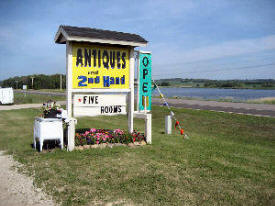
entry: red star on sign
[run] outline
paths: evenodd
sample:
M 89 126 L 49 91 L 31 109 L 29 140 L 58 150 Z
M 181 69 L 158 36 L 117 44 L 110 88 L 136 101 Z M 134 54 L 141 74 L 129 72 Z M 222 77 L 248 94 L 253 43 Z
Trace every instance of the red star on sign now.
M 81 102 L 81 99 L 79 97 L 78 101 Z

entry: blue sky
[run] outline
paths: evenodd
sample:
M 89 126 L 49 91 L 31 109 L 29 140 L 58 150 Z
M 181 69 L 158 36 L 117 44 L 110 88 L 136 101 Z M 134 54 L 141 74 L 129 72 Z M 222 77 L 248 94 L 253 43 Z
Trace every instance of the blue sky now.
M 139 34 L 149 41 L 148 47 L 140 49 L 152 51 L 153 67 L 153 79 L 174 77 L 187 78 L 234 79 L 275 78 L 275 0 L 230 0 L 226 1 L 220 0 L 202 0 L 192 1 L 187 0 L 169 1 L 165 0 L 121 1 L 92 1 L 70 0 L 64 1 L 56 0 L 52 1 L 0 0 L 0 80 L 15 76 L 45 73 L 43 74 L 65 73 L 65 45 L 54 44 L 54 37 L 59 25 L 63 24 L 67 25 L 91 27 Z

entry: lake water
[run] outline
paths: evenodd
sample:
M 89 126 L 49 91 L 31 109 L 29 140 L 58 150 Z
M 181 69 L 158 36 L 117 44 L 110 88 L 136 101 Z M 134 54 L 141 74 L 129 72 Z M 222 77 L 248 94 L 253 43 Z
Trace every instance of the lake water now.
M 210 99 L 225 99 L 242 100 L 255 99 L 267 97 L 275 97 L 275 90 L 267 90 L 245 89 L 227 89 L 207 88 L 160 88 L 161 91 L 165 96 L 170 97 L 178 96 L 181 97 L 189 97 L 193 98 Z M 157 89 L 151 94 L 154 96 L 158 96 L 159 94 L 157 90 Z

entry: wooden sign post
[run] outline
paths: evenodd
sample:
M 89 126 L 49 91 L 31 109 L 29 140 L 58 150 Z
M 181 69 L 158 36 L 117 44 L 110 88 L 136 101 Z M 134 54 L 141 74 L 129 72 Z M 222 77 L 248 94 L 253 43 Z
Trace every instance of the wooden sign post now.
M 137 51 L 137 69 L 138 79 L 137 84 L 138 82 L 137 97 L 137 111 L 134 112 L 134 116 L 137 118 L 143 118 L 145 121 L 145 134 L 147 143 L 150 144 L 152 143 L 152 114 L 150 113 L 151 109 L 151 86 L 152 88 L 151 81 L 152 81 L 151 74 L 151 52 Z
M 55 37 L 55 42 L 61 44 L 66 44 L 66 82 L 67 108 L 69 120 L 68 141 L 68 151 L 74 150 L 75 126 L 76 121 L 73 117 L 86 116 L 109 115 L 126 114 L 126 103 L 128 107 L 128 131 L 133 133 L 134 103 L 134 48 L 140 46 L 146 46 L 148 42 L 139 35 L 98 29 L 74 27 L 70 26 L 60 26 Z
M 152 53 L 148 52 L 139 51 L 139 57 L 138 62 L 139 60 L 138 75 L 138 101 L 138 111 L 150 111 L 151 109 L 151 86 L 152 88 L 151 80 L 152 82 L 151 73 L 151 54 Z

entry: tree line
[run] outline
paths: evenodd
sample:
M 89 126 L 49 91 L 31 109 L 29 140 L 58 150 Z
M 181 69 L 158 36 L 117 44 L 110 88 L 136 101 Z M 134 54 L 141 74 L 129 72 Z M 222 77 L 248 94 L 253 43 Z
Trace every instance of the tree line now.
M 267 88 L 274 89 L 275 87 L 275 80 L 273 79 L 264 79 L 244 80 L 219 80 L 199 79 L 188 79 L 176 78 L 172 78 L 170 79 L 162 79 L 155 81 L 161 86 L 183 86 L 210 88 Z
M 191 79 L 173 78 L 170 79 L 164 79 L 156 80 L 157 84 L 161 86 L 175 86 L 179 87 L 183 86 L 209 88 L 260 88 L 275 89 L 275 79 L 266 79 L 244 80 L 220 80 L 198 79 Z M 62 74 L 45 75 L 43 74 L 35 74 L 37 75 L 19 76 L 9 78 L 0 82 L 0 87 L 11 87 L 15 89 L 22 89 L 23 85 L 27 85 L 28 89 L 60 89 L 60 75 L 62 75 L 62 88 L 65 89 L 66 87 L 66 75 Z M 33 78 L 33 88 L 32 85 L 32 76 Z
M 62 76 L 62 88 L 65 89 L 66 87 L 66 75 L 62 74 L 44 75 L 45 74 L 35 74 L 37 75 L 19 76 L 13 77 L 2 81 L 0 85 L 2 86 L 0 87 L 11 87 L 15 89 L 22 89 L 23 85 L 27 85 L 27 88 L 30 89 L 37 89 L 35 90 L 42 89 L 59 89 L 60 87 L 60 75 Z M 33 79 L 33 86 L 32 83 L 32 77 Z

